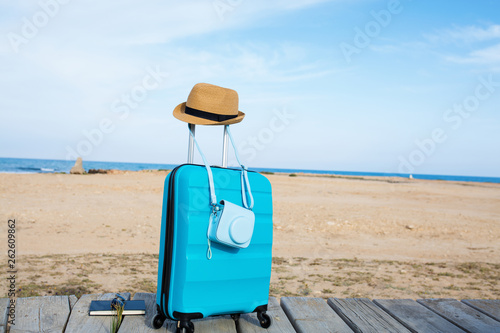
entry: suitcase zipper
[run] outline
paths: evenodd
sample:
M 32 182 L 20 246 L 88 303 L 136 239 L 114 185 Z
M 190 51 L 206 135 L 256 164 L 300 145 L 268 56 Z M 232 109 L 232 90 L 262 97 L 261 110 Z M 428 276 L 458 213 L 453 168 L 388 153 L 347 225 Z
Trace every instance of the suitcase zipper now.
M 160 308 L 163 313 L 166 317 L 171 319 L 168 312 L 168 308 L 164 306 L 165 299 L 167 299 L 167 306 L 168 304 L 169 293 L 170 287 L 170 280 L 172 260 L 173 244 L 174 221 L 173 198 L 173 188 L 174 178 L 175 174 L 179 168 L 187 164 L 183 164 L 178 166 L 171 171 L 168 187 L 167 213 L 166 220 L 165 251 L 166 249 L 164 264 L 163 262 L 162 284 L 162 288 L 166 287 L 166 291 L 164 293 L 164 297 L 161 297 Z

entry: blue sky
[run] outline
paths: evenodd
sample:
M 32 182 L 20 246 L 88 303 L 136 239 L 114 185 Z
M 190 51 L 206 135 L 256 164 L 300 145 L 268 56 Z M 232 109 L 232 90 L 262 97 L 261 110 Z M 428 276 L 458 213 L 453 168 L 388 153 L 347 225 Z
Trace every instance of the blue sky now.
M 42 0 L 38 2 L 0 2 L 0 89 L 0 157 L 71 159 L 80 154 L 84 160 L 165 163 L 185 163 L 188 137 L 186 125 L 172 117 L 174 106 L 185 101 L 193 84 L 207 82 L 238 90 L 241 110 L 247 114 L 244 121 L 231 128 L 243 159 L 248 166 L 258 167 L 490 176 L 500 177 L 500 3 L 496 1 L 422 1 L 316 0 L 266 1 L 230 0 L 83 2 L 64 0 Z M 197 134 L 211 162 L 219 163 L 223 129 L 219 127 L 199 127 Z

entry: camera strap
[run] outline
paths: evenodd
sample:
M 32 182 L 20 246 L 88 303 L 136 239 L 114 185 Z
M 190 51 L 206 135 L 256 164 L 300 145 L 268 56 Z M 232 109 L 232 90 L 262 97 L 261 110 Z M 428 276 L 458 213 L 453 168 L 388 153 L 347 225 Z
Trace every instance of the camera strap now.
M 212 258 L 211 243 L 210 237 L 213 220 L 220 220 L 224 208 L 223 204 L 224 200 L 221 201 L 221 205 L 218 204 L 215 189 L 212 171 L 194 135 L 189 127 L 188 127 L 190 134 L 201 157 L 205 165 L 208 175 L 211 212 L 207 234 L 207 239 L 208 245 L 207 256 L 208 260 Z M 242 201 L 244 208 L 239 206 L 240 210 L 245 208 L 251 211 L 254 205 L 254 201 L 248 177 L 247 168 L 241 163 L 237 149 L 230 131 L 229 126 L 227 126 L 227 130 L 237 161 L 241 168 L 241 181 Z M 230 244 L 224 243 L 229 246 L 234 246 Z M 253 228 L 253 220 L 252 222 L 252 230 Z M 253 213 L 251 213 L 252 217 Z

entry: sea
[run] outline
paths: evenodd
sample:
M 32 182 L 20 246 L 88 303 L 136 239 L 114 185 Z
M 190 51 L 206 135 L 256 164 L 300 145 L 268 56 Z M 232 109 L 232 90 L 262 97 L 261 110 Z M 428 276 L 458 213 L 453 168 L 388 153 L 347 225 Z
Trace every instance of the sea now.
M 69 173 L 75 161 L 42 159 L 8 158 L 0 158 L 0 173 Z M 171 170 L 178 165 L 170 164 L 138 163 L 116 162 L 88 161 L 83 160 L 83 166 L 85 170 L 94 169 L 103 169 L 108 170 L 112 169 L 133 171 L 148 170 Z M 259 172 L 282 173 L 300 173 L 323 174 L 349 176 L 368 176 L 409 178 L 410 174 L 370 172 L 345 171 L 333 170 L 286 169 L 272 168 L 248 168 L 251 170 Z M 500 183 L 500 177 L 489 177 L 469 176 L 417 174 L 410 175 L 415 179 L 439 180 L 452 181 L 471 182 Z

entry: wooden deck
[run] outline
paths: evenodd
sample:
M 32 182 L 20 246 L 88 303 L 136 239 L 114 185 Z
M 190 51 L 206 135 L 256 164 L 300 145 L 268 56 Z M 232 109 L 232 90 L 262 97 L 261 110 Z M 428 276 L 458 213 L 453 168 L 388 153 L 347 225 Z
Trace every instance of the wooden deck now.
M 331 298 L 326 301 L 320 298 L 292 297 L 283 297 L 279 303 L 275 298 L 270 298 L 268 314 L 273 318 L 273 324 L 268 330 L 260 328 L 255 314 L 242 315 L 239 321 L 235 322 L 230 316 L 217 317 L 194 321 L 195 333 L 212 332 L 222 333 L 251 332 L 374 332 L 467 332 L 500 333 L 500 300 L 476 300 L 428 299 L 415 301 L 406 299 L 380 299 L 372 301 L 366 298 L 355 298 L 345 299 Z M 10 327 L 10 332 L 109 332 L 110 317 L 87 316 L 90 300 L 114 298 L 114 294 L 93 294 L 82 296 L 79 300 L 74 296 L 60 296 L 20 298 L 16 302 L 15 325 Z M 126 316 L 118 332 L 175 332 L 175 322 L 167 320 L 161 329 L 155 330 L 149 325 L 155 313 L 155 294 L 147 293 L 136 293 L 134 299 L 144 299 L 147 306 L 146 316 Z M 7 311 L 8 299 L 0 299 L 0 333 L 6 332 Z

